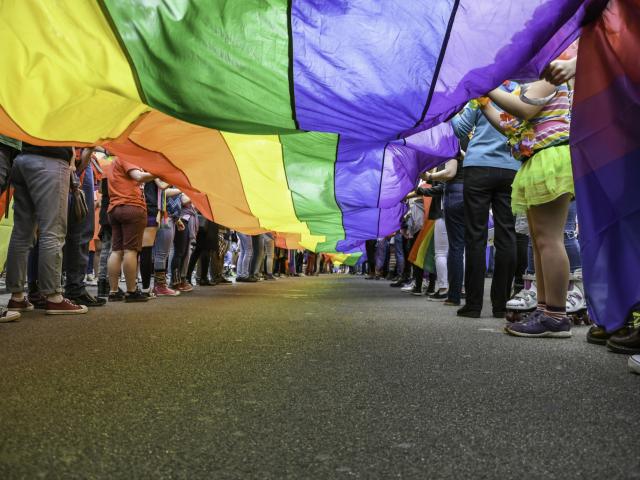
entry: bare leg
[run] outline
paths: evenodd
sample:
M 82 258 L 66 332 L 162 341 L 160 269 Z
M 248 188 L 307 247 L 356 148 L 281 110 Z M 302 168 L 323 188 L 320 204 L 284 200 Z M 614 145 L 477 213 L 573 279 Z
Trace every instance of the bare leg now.
M 528 210 L 527 214 L 534 259 L 534 265 L 536 278 L 537 300 L 539 304 L 546 304 L 546 296 L 543 271 L 543 267 L 541 263 L 540 254 L 536 244 L 535 235 L 535 227 Z
M 138 252 L 134 250 L 124 250 L 123 268 L 127 291 L 128 292 L 133 292 L 136 290 L 137 282 L 138 256 Z
M 537 249 L 538 254 L 536 258 L 536 278 L 543 278 L 544 298 L 549 306 L 564 307 L 566 303 L 567 292 L 569 280 L 569 262 L 564 243 L 564 231 L 570 200 L 570 195 L 566 194 L 553 201 L 542 205 L 529 208 L 529 217 L 534 229 L 534 256 Z
M 124 251 L 112 251 L 109 257 L 107 266 L 107 270 L 109 279 L 110 291 L 113 292 L 117 292 L 118 288 L 122 264 L 123 255 Z

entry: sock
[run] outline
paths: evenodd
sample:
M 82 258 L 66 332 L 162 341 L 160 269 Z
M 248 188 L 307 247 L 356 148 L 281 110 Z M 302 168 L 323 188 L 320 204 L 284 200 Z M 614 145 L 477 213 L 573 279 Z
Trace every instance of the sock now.
M 142 281 L 142 289 L 146 291 L 149 289 L 154 268 L 153 267 L 153 262 L 152 247 L 143 247 L 140 256 L 140 270 Z
M 552 305 L 547 305 L 545 311 L 544 310 L 545 315 L 553 318 L 557 320 L 560 320 L 566 317 L 566 305 L 561 307 L 551 306 Z
M 544 302 L 538 302 L 536 309 L 536 311 L 543 312 L 546 310 L 547 306 L 548 305 Z

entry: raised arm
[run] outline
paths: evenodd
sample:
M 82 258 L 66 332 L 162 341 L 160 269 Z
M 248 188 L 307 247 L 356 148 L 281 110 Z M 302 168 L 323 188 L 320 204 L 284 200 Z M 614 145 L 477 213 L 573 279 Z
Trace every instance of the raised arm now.
M 523 101 L 517 96 L 498 88 L 497 88 L 488 93 L 492 101 L 496 103 L 501 109 L 510 114 L 523 120 L 528 120 L 533 117 L 543 109 L 544 105 L 532 105 Z M 527 97 L 533 99 L 538 99 L 547 97 L 553 94 L 556 87 L 545 80 L 541 80 L 533 83 L 528 86 Z

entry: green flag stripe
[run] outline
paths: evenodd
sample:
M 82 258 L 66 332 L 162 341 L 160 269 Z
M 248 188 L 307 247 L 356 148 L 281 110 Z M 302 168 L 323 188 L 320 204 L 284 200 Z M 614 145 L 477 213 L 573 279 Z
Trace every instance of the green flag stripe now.
M 287 179 L 292 195 L 296 215 L 301 221 L 306 222 L 311 233 L 315 235 L 323 235 L 327 237 L 326 241 L 317 245 L 317 251 L 335 251 L 336 242 L 345 238 L 345 234 L 342 222 L 342 213 L 335 199 L 334 182 L 334 169 L 338 139 L 338 135 L 315 132 L 307 132 L 280 136 Z
M 200 125 L 238 133 L 274 133 L 295 128 L 289 79 L 290 57 L 288 0 L 245 0 L 239 1 L 217 0 L 148 0 L 144 2 L 125 2 L 114 0 L 102 0 L 135 68 L 145 98 L 150 106 L 170 115 Z

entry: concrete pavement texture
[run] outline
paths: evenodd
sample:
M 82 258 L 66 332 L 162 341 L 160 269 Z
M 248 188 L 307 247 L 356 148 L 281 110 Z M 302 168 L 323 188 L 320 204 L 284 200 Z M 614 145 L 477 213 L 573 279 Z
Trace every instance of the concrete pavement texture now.
M 344 275 L 325 276 L 202 288 L 177 298 L 160 298 L 145 304 L 113 303 L 82 316 L 52 317 L 39 312 L 25 314 L 19 323 L 0 325 L 0 478 L 312 479 L 463 478 L 640 479 L 640 376 L 627 372 L 627 358 L 585 342 L 586 327 L 575 328 L 572 339 L 522 339 L 501 334 L 504 321 L 486 317 L 475 319 L 456 318 L 454 308 L 402 293 L 385 282 Z

